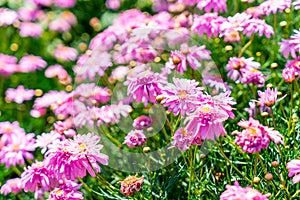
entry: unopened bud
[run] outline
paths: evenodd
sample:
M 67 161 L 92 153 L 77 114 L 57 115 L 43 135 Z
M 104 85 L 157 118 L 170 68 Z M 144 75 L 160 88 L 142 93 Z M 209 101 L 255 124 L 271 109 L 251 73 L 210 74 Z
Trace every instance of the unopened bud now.
M 273 161 L 272 164 L 273 167 L 277 168 L 279 165 L 278 161 Z
M 278 64 L 276 63 L 272 63 L 271 66 L 272 69 L 276 69 L 278 66 Z
M 281 21 L 280 24 L 281 27 L 283 27 L 287 25 L 287 22 L 285 21 Z
M 151 150 L 151 148 L 149 147 L 144 147 L 143 150 L 144 153 L 149 153 Z
M 262 117 L 266 117 L 270 114 L 267 112 L 262 112 L 261 115 Z
M 267 84 L 266 88 L 267 87 L 268 88 L 272 88 L 273 86 L 271 83 Z
M 253 182 L 254 183 L 256 184 L 260 182 L 260 178 L 258 177 L 254 177 Z
M 206 157 L 206 155 L 204 154 L 200 154 L 200 158 L 202 159 Z
M 273 179 L 273 175 L 271 173 L 267 173 L 264 177 L 267 181 L 271 181 Z

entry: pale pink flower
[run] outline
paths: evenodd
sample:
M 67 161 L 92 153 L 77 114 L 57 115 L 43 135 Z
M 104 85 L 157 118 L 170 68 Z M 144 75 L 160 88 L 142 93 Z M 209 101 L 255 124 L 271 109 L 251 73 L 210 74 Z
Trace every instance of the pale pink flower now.
M 163 87 L 162 94 L 159 96 L 163 98 L 161 102 L 164 106 L 168 107 L 168 111 L 172 112 L 173 110 L 174 114 L 174 115 L 178 115 L 179 113 L 183 116 L 190 113 L 194 111 L 197 105 L 197 98 L 202 95 L 202 92 L 203 88 L 197 86 L 200 84 L 194 80 L 182 79 L 177 78 L 173 78 L 173 80 L 174 84 L 170 83 L 168 83 Z
M 280 44 L 280 50 L 279 50 L 283 55 L 286 59 L 290 54 L 293 58 L 297 58 L 298 54 L 299 56 L 300 48 L 300 30 L 294 30 L 294 34 L 288 39 L 283 39 L 282 42 L 278 43 Z
M 46 191 L 48 191 L 57 184 L 58 180 L 55 177 L 55 173 L 47 168 L 47 166 L 44 162 L 36 161 L 36 162 L 32 164 L 32 165 L 25 168 L 23 174 L 22 172 L 20 184 L 21 186 L 24 190 L 26 192 L 30 191 L 31 192 L 37 191 L 40 187 L 41 188 Z
M 285 67 L 282 72 L 282 76 L 284 80 L 288 83 L 292 83 L 296 78 L 296 70 L 292 67 Z
M 234 185 L 226 185 L 226 190 L 221 194 L 220 199 L 221 200 L 235 200 L 239 199 L 244 200 L 268 200 L 268 197 L 272 195 L 268 193 L 264 195 L 255 189 L 252 188 L 248 186 L 245 188 L 241 187 L 237 181 L 235 181 Z
M 295 8 L 295 10 L 299 10 L 300 8 L 300 0 L 295 0 L 293 3 L 293 4 Z
M 265 1 L 258 6 L 265 12 L 265 13 L 268 17 L 271 13 L 276 14 L 278 11 L 282 12 L 286 9 L 291 7 L 292 3 L 292 0 L 267 0 Z
M 25 164 L 25 160 L 23 159 L 30 159 L 30 160 L 34 158 L 33 154 L 29 152 L 31 152 L 35 150 L 34 144 L 35 142 L 34 138 L 34 134 L 12 134 L 11 137 L 11 142 L 7 144 L 1 149 L 0 154 L 1 163 L 6 164 L 7 169 L 11 166 L 15 166 L 18 164 L 24 165 Z
M 17 58 L 13 56 L 2 54 L 0 52 L 0 75 L 5 76 L 9 76 L 17 71 Z
M 49 30 L 53 31 L 62 32 L 68 32 L 71 28 L 72 27 L 70 23 L 69 23 L 64 19 L 61 17 L 58 18 L 53 20 L 49 23 Z
M 54 52 L 54 57 L 57 59 L 59 59 L 63 61 L 72 61 L 76 60 L 78 53 L 76 49 L 66 46 L 60 45 L 58 45 Z
M 16 11 L 5 8 L 0 8 L 0 27 L 2 26 L 6 26 L 11 25 L 18 20 L 18 15 Z
M 200 9 L 205 10 L 206 13 L 209 13 L 212 9 L 215 12 L 221 12 L 219 13 L 226 12 L 227 12 L 227 9 L 226 0 L 199 0 L 197 6 Z
M 120 182 L 121 186 L 120 191 L 121 193 L 127 196 L 131 196 L 135 194 L 134 193 L 136 190 L 138 193 L 142 187 L 143 181 L 144 183 L 144 178 L 142 177 L 139 178 L 135 176 L 129 176 L 124 179 L 124 180 Z
M 125 138 L 125 141 L 123 143 L 127 145 L 127 146 L 131 148 L 135 148 L 139 146 L 142 146 L 147 140 L 146 136 L 144 134 L 143 130 L 133 130 L 129 132 Z
M 23 57 L 22 57 L 19 63 L 18 70 L 18 72 L 29 72 L 36 71 L 36 70 L 45 68 L 47 65 L 46 61 L 44 61 L 41 57 L 32 55 L 27 55 Z
M 265 105 L 269 107 L 272 107 L 275 103 L 280 101 L 284 98 L 285 98 L 286 95 L 279 99 L 277 99 L 277 97 L 278 93 L 277 88 L 273 89 L 267 88 L 264 92 L 260 91 L 258 91 L 259 98 L 258 101 L 260 105 Z
M 47 6 L 51 6 L 52 4 L 52 0 L 33 0 L 33 2 L 37 5 Z
M 268 38 L 270 38 L 274 33 L 273 27 L 267 24 L 264 20 L 253 18 L 249 20 L 248 20 L 245 26 L 243 33 L 246 34 L 247 37 L 249 37 L 254 33 L 258 33 L 259 36 L 265 35 Z
M 107 88 L 103 88 L 93 83 L 84 83 L 79 85 L 78 85 L 74 91 L 74 95 L 78 97 L 81 102 L 87 102 L 90 106 L 94 105 L 98 103 L 103 103 L 101 104 L 107 103 L 110 99 L 111 95 L 111 91 Z
M 49 132 L 51 133 L 42 133 L 42 134 L 37 136 L 36 142 L 34 146 L 37 148 L 37 147 L 41 148 L 41 153 L 44 154 L 47 150 L 49 145 L 53 143 L 53 141 L 58 140 L 61 138 L 61 135 L 58 133 L 54 131 Z
M 63 11 L 60 15 L 61 18 L 67 22 L 72 26 L 76 25 L 77 23 L 77 19 L 75 15 L 70 11 L 68 10 L 64 10 L 66 11 Z
M 227 21 L 223 22 L 220 27 L 221 32 L 220 36 L 227 36 L 233 33 L 238 32 L 236 33 L 243 32 L 245 28 L 245 24 L 251 19 L 251 15 L 249 15 L 245 13 L 238 13 L 233 16 L 229 16 L 227 19 Z
M 20 186 L 20 178 L 13 178 L 15 179 L 10 179 L 6 181 L 6 183 L 2 185 L 1 190 L 1 194 L 4 194 L 5 196 L 9 194 L 10 193 L 18 194 L 22 190 Z
M 152 124 L 152 119 L 150 117 L 143 115 L 141 116 L 140 116 L 135 119 L 134 118 L 133 124 L 133 128 L 136 129 L 145 129 L 151 126 Z
M 25 101 L 31 100 L 35 94 L 35 91 L 31 89 L 25 89 L 23 85 L 19 85 L 16 89 L 12 88 L 10 88 L 6 90 L 6 95 L 5 99 L 12 102 L 17 102 L 15 103 L 21 104 Z
M 260 151 L 261 149 L 265 149 L 269 146 L 270 140 L 272 140 L 276 143 L 284 144 L 284 140 L 283 142 L 284 137 L 277 131 L 272 128 L 267 127 L 260 124 L 259 121 L 252 118 L 248 118 L 250 119 L 248 121 L 242 120 L 237 124 L 243 128 L 245 129 L 241 132 L 235 131 L 231 134 L 237 135 L 235 142 L 235 144 L 241 146 L 244 152 L 253 153 Z
M 108 162 L 108 156 L 104 154 L 100 153 L 100 151 L 103 147 L 103 145 L 98 144 L 100 137 L 95 135 L 91 133 L 89 133 L 85 135 L 79 135 L 75 136 L 74 140 L 68 139 L 61 141 L 54 141 L 53 144 L 49 145 L 49 149 L 45 155 L 45 161 L 48 168 L 53 171 L 57 174 L 58 178 L 66 178 L 70 180 L 74 180 L 78 177 L 82 178 L 86 176 L 87 171 L 91 176 L 95 177 L 96 175 L 94 171 L 100 172 L 100 166 L 97 164 L 100 163 L 107 166 Z
M 11 123 L 7 121 L 3 121 L 5 122 L 0 122 L 0 129 L 1 141 L 0 150 L 2 147 L 1 145 L 4 145 L 9 144 L 13 142 L 13 137 L 20 135 L 24 135 L 26 134 L 24 129 L 20 127 L 19 122 L 15 121 Z
M 174 134 L 172 143 L 172 147 L 175 147 L 182 151 L 184 151 L 188 149 L 193 143 L 194 139 L 193 134 L 192 132 L 186 132 L 188 131 L 184 128 L 182 127 L 177 130 L 176 130 Z
M 41 36 L 43 32 L 43 28 L 39 24 L 31 22 L 22 22 L 20 25 L 19 30 L 20 28 L 20 36 L 25 37 L 32 37 L 37 38 Z
M 82 192 L 78 191 L 78 190 L 81 186 L 81 184 L 78 184 L 72 181 L 66 181 L 66 182 L 60 185 L 52 190 L 49 195 L 49 200 L 83 200 L 84 198 Z
M 75 6 L 76 2 L 76 0 L 53 0 L 53 4 L 59 7 L 64 8 L 70 8 Z
M 121 4 L 121 0 L 106 0 L 105 4 L 107 8 L 111 9 L 112 10 L 118 10 L 120 8 Z
M 245 10 L 245 13 L 252 16 L 252 18 L 260 18 L 264 15 L 264 11 L 258 6 L 254 6 L 256 7 L 250 7 Z
M 286 164 L 286 168 L 287 168 L 289 172 L 288 176 L 290 177 L 294 176 L 292 180 L 292 181 L 294 184 L 300 182 L 300 160 L 295 160 L 297 159 L 293 160 L 292 160 Z

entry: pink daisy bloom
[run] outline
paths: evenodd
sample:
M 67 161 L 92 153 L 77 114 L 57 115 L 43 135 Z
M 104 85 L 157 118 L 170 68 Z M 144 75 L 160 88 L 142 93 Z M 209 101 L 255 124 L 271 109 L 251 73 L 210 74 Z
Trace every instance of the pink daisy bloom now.
M 109 80 L 113 82 L 116 81 L 123 81 L 128 73 L 130 69 L 128 68 L 130 67 L 124 66 L 119 66 L 113 70 L 109 78 Z
M 15 179 L 11 179 L 7 180 L 5 184 L 3 185 L 2 186 L 0 192 L 6 196 L 7 195 L 10 193 L 19 194 L 17 193 L 21 192 L 22 188 L 20 186 L 20 178 L 13 178 Z
M 129 86 L 128 87 L 127 91 L 127 95 L 132 95 L 133 99 L 137 101 L 139 103 L 144 103 L 145 106 L 149 103 L 147 102 L 156 103 L 156 97 L 161 94 L 161 90 L 163 89 L 163 86 L 166 82 L 166 78 L 157 73 L 155 73 L 150 70 L 146 70 L 146 71 L 139 72 L 127 77 L 127 81 L 124 83 Z M 143 67 L 136 67 L 137 69 Z
M 98 144 L 100 137 L 95 135 L 91 133 L 84 135 L 79 135 L 75 136 L 74 140 L 68 139 L 61 141 L 54 141 L 53 144 L 49 145 L 49 149 L 45 155 L 45 162 L 47 167 L 52 170 L 57 174 L 59 178 L 66 178 L 70 180 L 74 180 L 78 177 L 82 178 L 86 176 L 87 171 L 91 176 L 95 177 L 96 175 L 94 171 L 100 172 L 100 168 L 98 162 L 104 165 L 108 165 L 108 156 L 104 154 L 100 153 L 100 151 L 103 147 L 103 145 Z
M 78 190 L 81 186 L 82 185 L 71 181 L 66 181 L 66 182 L 55 188 L 51 191 L 49 196 L 49 200 L 65 200 L 63 199 L 70 200 L 83 200 L 84 198 L 82 192 L 78 191 Z
M 49 29 L 49 30 L 53 31 L 62 32 L 66 32 L 70 31 L 71 27 L 72 27 L 71 24 L 69 24 L 66 20 L 61 17 L 60 17 L 56 19 L 55 19 L 50 22 L 48 27 Z
M 293 60 L 288 61 L 286 65 L 286 68 L 292 68 L 297 72 L 298 72 L 299 75 L 300 73 L 300 57 L 298 57 Z
M 22 22 L 20 25 L 19 30 L 20 28 L 20 36 L 25 37 L 32 37 L 37 38 L 41 36 L 43 32 L 43 28 L 39 24 L 31 22 Z
M 41 153 L 44 154 L 47 150 L 49 145 L 53 143 L 53 141 L 58 140 L 61 138 L 61 135 L 58 133 L 54 131 L 49 132 L 51 133 L 42 133 L 42 134 L 37 136 L 36 142 L 34 146 L 37 148 L 37 147 L 41 148 Z
M 53 4 L 59 7 L 64 8 L 70 8 L 75 6 L 76 2 L 76 0 L 53 0 Z
M 292 0 L 267 0 L 265 1 L 258 6 L 265 12 L 265 13 L 268 17 L 271 13 L 276 14 L 278 11 L 282 12 L 286 9 L 291 7 L 292 3 Z
M 266 78 L 261 71 L 260 71 L 256 69 L 252 69 L 248 71 L 243 71 L 243 75 L 241 79 L 241 83 L 245 84 L 249 84 L 251 83 L 258 86 L 259 87 L 263 87 L 265 83 Z
M 244 152 L 253 153 L 260 151 L 262 149 L 266 149 L 268 146 L 270 142 L 272 139 L 275 143 L 279 143 L 284 144 L 283 140 L 283 136 L 277 131 L 272 128 L 267 127 L 262 125 L 256 120 L 252 118 L 251 118 L 247 121 L 242 120 L 237 124 L 240 126 L 245 129 L 241 132 L 235 131 L 231 134 L 237 135 L 235 142 L 235 144 L 241 146 Z
M 72 61 L 76 60 L 78 53 L 76 49 L 69 47 L 61 45 L 58 45 L 54 52 L 54 57 L 57 59 L 59 59 L 63 61 Z
M 72 26 L 76 25 L 77 23 L 77 19 L 75 15 L 70 11 L 68 10 L 64 10 L 66 11 L 63 11 L 60 15 L 61 18 L 67 22 Z
M 143 181 L 144 183 L 144 178 L 142 177 L 139 178 L 135 176 L 129 176 L 124 179 L 124 180 L 120 182 L 121 186 L 120 191 L 121 193 L 127 196 L 131 196 L 135 194 L 134 193 L 136 190 L 138 193 L 142 187 Z
M 52 4 L 52 0 L 33 0 L 33 1 L 36 5 L 47 6 L 51 6 Z
M 80 84 L 79 87 L 78 85 L 74 91 L 75 94 L 74 95 L 79 97 L 80 101 L 84 102 L 87 101 L 89 105 L 94 105 L 97 103 L 103 103 L 101 104 L 107 103 L 110 99 L 111 95 L 111 91 L 107 88 L 103 88 L 94 84 L 95 83 L 88 83 L 84 84 Z
M 300 182 L 300 160 L 292 160 L 286 164 L 286 168 L 287 168 L 289 172 L 288 176 L 290 177 L 294 176 L 292 180 L 292 181 L 294 184 Z
M 256 7 L 251 7 L 245 10 L 245 13 L 252 16 L 252 18 L 257 18 L 257 19 L 261 18 L 264 14 L 264 11 L 258 6 L 254 6 Z
M 1 148 L 0 155 L 1 163 L 6 164 L 7 169 L 11 166 L 15 166 L 18 164 L 24 165 L 25 164 L 25 160 L 23 159 L 30 159 L 30 160 L 34 158 L 33 154 L 29 152 L 35 151 L 34 142 L 35 144 L 34 135 L 35 134 L 12 134 L 11 137 L 11 143 L 6 144 L 2 149 Z
M 267 38 L 271 38 L 269 37 L 274 34 L 274 31 L 272 26 L 268 25 L 265 21 L 266 20 L 257 19 L 253 18 L 249 20 L 248 20 L 245 26 L 243 33 L 246 34 L 247 37 L 249 37 L 254 33 L 258 33 L 259 36 L 265 35 Z
M 283 55 L 287 59 L 290 54 L 293 58 L 297 58 L 298 55 L 300 51 L 300 31 L 298 30 L 294 30 L 294 35 L 293 35 L 288 39 L 283 39 L 282 42 L 278 43 L 280 44 L 280 50 L 279 50 Z
M 152 119 L 150 117 L 143 115 L 141 116 L 140 116 L 135 119 L 134 118 L 133 124 L 133 128 L 136 129 L 144 129 L 150 127 L 152 124 Z
M 168 84 L 163 87 L 162 93 L 160 96 L 164 99 L 160 102 L 166 107 L 168 107 L 168 111 L 172 112 L 173 110 L 174 114 L 174 115 L 178 115 L 179 113 L 183 116 L 190 113 L 194 111 L 196 107 L 197 98 L 202 95 L 202 90 L 204 89 L 200 87 L 196 87 L 200 84 L 194 80 L 182 79 L 177 78 L 173 78 L 173 80 L 174 84 L 170 83 L 166 83 Z
M 0 27 L 2 26 L 6 26 L 11 25 L 18 20 L 18 15 L 16 11 L 12 10 L 5 8 L 0 8 Z
M 0 75 L 5 76 L 9 76 L 15 72 L 17 71 L 17 58 L 13 56 L 2 54 L 0 52 Z
M 204 35 L 202 34 L 207 34 L 207 35 L 210 39 L 212 36 L 217 37 L 220 33 L 220 27 L 222 23 L 226 20 L 224 17 L 220 16 L 219 17 L 217 13 L 205 13 L 205 14 L 200 16 L 196 15 L 194 15 L 194 20 L 191 28 L 193 32 L 198 34 L 200 36 Z
M 4 145 L 9 144 L 13 142 L 13 135 L 15 138 L 15 135 L 24 135 L 26 134 L 24 129 L 20 127 L 19 122 L 16 121 L 11 123 L 7 121 L 3 121 L 5 122 L 0 122 L 0 127 L 1 143 Z
M 188 131 L 184 128 L 182 127 L 177 130 L 176 130 L 174 134 L 172 143 L 172 147 L 175 147 L 182 151 L 184 151 L 188 149 L 193 143 L 194 139 L 192 132 L 186 132 Z
M 245 188 L 241 187 L 237 181 L 235 181 L 234 185 L 226 185 L 226 189 L 222 194 L 221 193 L 220 200 L 232 200 L 236 199 L 251 200 L 268 200 L 268 197 L 272 195 L 270 194 L 266 194 L 264 195 L 262 194 L 258 191 L 257 190 L 250 187 L 249 186 Z
M 10 88 L 6 90 L 6 95 L 5 99 L 9 101 L 19 103 L 17 104 L 22 104 L 24 101 L 31 100 L 35 94 L 35 91 L 30 89 L 25 89 L 23 85 L 19 85 L 16 89 Z
M 40 188 L 41 188 L 46 191 L 48 191 L 57 184 L 57 180 L 55 176 L 54 172 L 48 169 L 46 163 L 37 161 L 23 170 L 25 171 L 22 173 L 20 182 L 21 188 L 23 188 L 25 192 L 29 192 L 28 191 L 32 192 L 36 191 Z
M 38 69 L 42 69 L 46 67 L 47 65 L 46 61 L 44 61 L 41 57 L 32 55 L 27 55 L 23 57 L 22 57 L 19 63 L 18 70 L 18 72 L 32 72 L 37 70 Z
M 285 67 L 282 72 L 282 76 L 284 80 L 288 83 L 292 83 L 296 78 L 296 70 L 292 67 Z
M 204 10 L 205 10 L 206 13 L 209 13 L 212 9 L 215 12 L 221 12 L 219 13 L 226 12 L 227 12 L 227 9 L 226 0 L 199 0 L 197 6 L 199 9 Z
M 105 5 L 108 9 L 114 10 L 118 10 L 120 8 L 121 4 L 121 0 L 106 0 Z
M 71 83 L 72 81 L 72 79 L 68 73 L 61 65 L 57 64 L 56 65 L 50 66 L 47 68 L 45 72 L 45 76 L 48 78 L 52 78 L 57 77 L 60 84 L 67 85 Z
M 142 146 L 147 140 L 146 136 L 144 134 L 143 130 L 133 130 L 129 132 L 125 138 L 125 141 L 123 143 L 127 145 L 128 147 L 132 148 L 136 148 L 138 146 Z
M 279 99 L 277 99 L 277 97 L 278 93 L 277 88 L 273 89 L 267 88 L 264 92 L 260 91 L 258 91 L 259 98 L 258 101 L 260 105 L 265 105 L 269 107 L 272 107 L 275 103 L 280 101 L 284 98 L 285 98 L 286 95 Z

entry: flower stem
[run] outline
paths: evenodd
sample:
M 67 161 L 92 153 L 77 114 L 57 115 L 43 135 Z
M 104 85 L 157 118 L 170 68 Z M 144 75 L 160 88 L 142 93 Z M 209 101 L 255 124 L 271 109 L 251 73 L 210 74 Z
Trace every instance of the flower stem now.
M 249 41 L 248 40 L 248 44 L 247 42 L 242 49 L 240 51 L 238 55 L 239 58 L 242 57 L 243 54 L 246 49 L 251 45 L 254 40 L 254 35 L 252 35 Z
M 292 84 L 288 85 L 290 86 L 290 92 L 291 96 L 290 103 L 290 115 L 288 123 L 288 134 L 286 135 L 290 136 L 291 134 L 291 124 L 292 120 L 293 106 L 293 88 Z

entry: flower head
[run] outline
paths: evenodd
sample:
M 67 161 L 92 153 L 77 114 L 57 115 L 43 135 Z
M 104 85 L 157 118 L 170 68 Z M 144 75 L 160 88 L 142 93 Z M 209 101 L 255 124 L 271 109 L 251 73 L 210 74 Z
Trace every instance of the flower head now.
M 25 89 L 23 85 L 19 85 L 16 89 L 10 88 L 6 90 L 6 97 L 5 99 L 9 101 L 15 102 L 19 104 L 23 103 L 26 100 L 31 100 L 35 93 L 35 91 L 30 89 Z
M 54 56 L 57 59 L 59 59 L 63 61 L 70 61 L 68 60 L 72 61 L 76 60 L 78 53 L 76 49 L 66 46 L 60 45 L 55 49 Z
M 277 99 L 278 92 L 276 87 L 274 91 L 274 89 L 266 88 L 268 89 L 263 92 L 262 91 L 258 91 L 258 94 L 260 98 L 258 100 L 260 105 L 265 105 L 269 107 L 271 107 L 277 102 L 283 99 L 285 96 L 279 99 Z
M 182 127 L 175 131 L 173 138 L 172 145 L 182 151 L 184 151 L 188 149 L 192 144 L 194 140 L 194 138 L 192 132 L 186 132 L 188 131 L 184 128 Z
M 70 200 L 83 200 L 84 198 L 82 192 L 78 191 L 78 190 L 81 186 L 82 185 L 71 181 L 64 181 L 66 182 L 62 184 L 55 188 L 51 191 L 49 196 L 49 200 L 65 200 L 63 199 Z
M 150 117 L 143 115 L 141 116 L 140 116 L 135 119 L 134 118 L 133 125 L 134 129 L 144 129 L 150 127 L 152 124 L 152 119 Z
M 138 192 L 142 187 L 143 181 L 144 183 L 144 178 L 142 177 L 139 178 L 135 176 L 128 176 L 127 178 L 120 182 L 121 186 L 120 190 L 121 192 L 122 193 L 127 196 L 132 196 L 136 190 Z
M 1 194 L 8 195 L 9 193 L 13 193 L 16 194 L 20 192 L 21 192 L 22 188 L 21 190 L 20 183 L 20 178 L 13 178 L 15 179 L 10 179 L 6 181 L 6 182 L 1 188 Z
M 138 146 L 142 146 L 147 140 L 146 136 L 144 135 L 143 130 L 133 130 L 129 132 L 125 138 L 124 145 L 125 143 L 128 147 L 133 148 L 137 147 Z
M 286 166 L 289 172 L 288 176 L 290 177 L 294 176 L 292 180 L 293 183 L 297 183 L 300 182 L 300 160 L 293 160 L 289 162 L 288 162 Z
M 265 1 L 258 6 L 264 11 L 267 16 L 271 14 L 271 13 L 276 14 L 278 11 L 283 12 L 286 8 L 290 8 L 292 4 L 292 1 L 290 0 L 267 0 Z
M 205 10 L 206 13 L 209 13 L 212 9 L 215 12 L 221 12 L 219 13 L 226 12 L 227 10 L 226 0 L 200 0 L 198 4 L 197 5 L 198 8 L 204 10 Z

